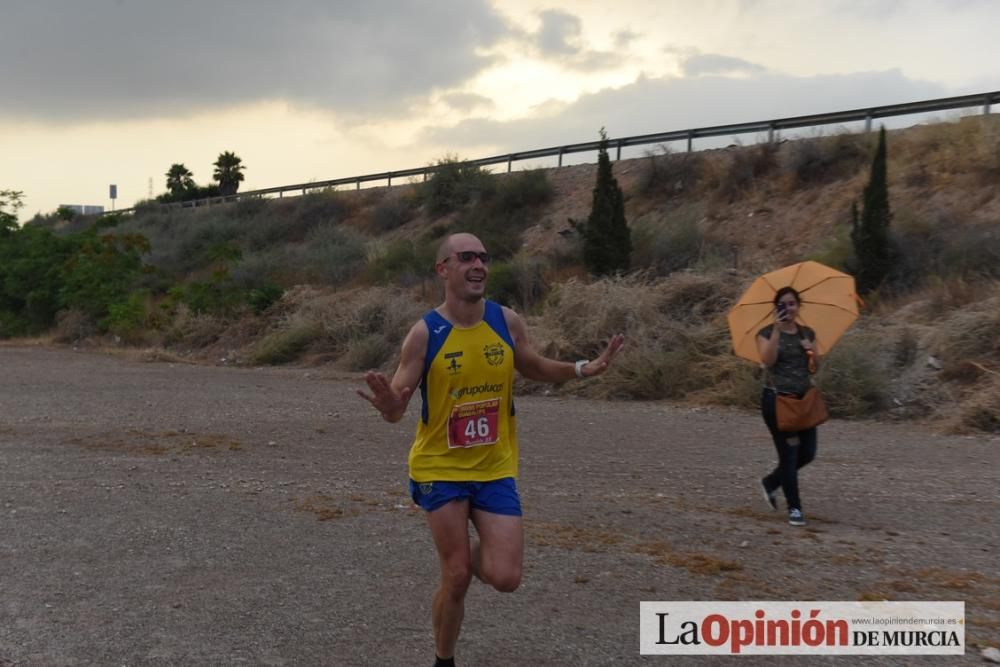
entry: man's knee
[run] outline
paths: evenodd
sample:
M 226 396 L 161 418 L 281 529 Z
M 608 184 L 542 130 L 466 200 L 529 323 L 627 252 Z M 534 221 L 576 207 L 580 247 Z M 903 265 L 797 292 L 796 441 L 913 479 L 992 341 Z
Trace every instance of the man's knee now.
M 498 569 L 498 571 L 487 573 L 487 580 L 492 587 L 499 592 L 513 592 L 518 588 L 521 582 L 522 571 L 520 567 L 506 567 Z
M 442 586 L 453 599 L 459 599 L 463 598 L 469 586 L 472 576 L 472 571 L 469 562 L 465 560 L 447 563 L 442 570 Z

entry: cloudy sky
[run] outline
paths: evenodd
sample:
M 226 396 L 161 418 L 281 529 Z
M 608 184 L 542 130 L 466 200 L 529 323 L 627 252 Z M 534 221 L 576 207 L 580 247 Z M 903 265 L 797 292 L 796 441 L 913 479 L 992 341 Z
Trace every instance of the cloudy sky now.
M 467 158 L 594 140 L 603 125 L 615 137 L 1000 90 L 1000 62 L 995 47 L 1000 5 L 996 0 L 641 0 L 287 0 L 0 0 L 0 188 L 24 191 L 23 220 L 65 204 L 109 205 L 108 184 L 118 185 L 117 209 L 164 191 L 165 172 L 175 161 L 187 165 L 200 185 L 211 182 L 213 160 L 223 151 L 234 151 L 246 164 L 244 190 L 422 166 L 449 154 Z

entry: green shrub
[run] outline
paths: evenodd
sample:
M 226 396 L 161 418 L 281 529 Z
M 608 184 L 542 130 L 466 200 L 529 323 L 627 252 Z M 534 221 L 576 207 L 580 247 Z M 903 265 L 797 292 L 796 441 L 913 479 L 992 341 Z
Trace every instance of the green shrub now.
M 535 207 L 548 203 L 554 194 L 554 190 L 548 178 L 546 171 L 539 169 L 518 172 L 504 176 L 495 177 L 496 181 L 496 187 L 490 198 L 490 207 L 495 210 L 506 211 Z
M 248 297 L 248 303 L 256 314 L 261 314 L 265 311 L 272 305 L 281 299 L 284 292 L 282 287 L 272 284 L 265 284 L 260 287 L 249 290 Z
M 511 258 L 522 248 L 522 232 L 537 221 L 537 208 L 552 198 L 552 188 L 545 172 L 541 170 L 533 170 L 505 176 L 495 177 L 496 188 L 486 197 L 460 213 L 450 227 L 450 232 L 468 232 L 477 236 L 495 259 L 504 260 Z
M 242 289 L 226 274 L 217 274 L 207 281 L 195 281 L 172 288 L 168 293 L 171 300 L 177 303 L 184 303 L 195 315 L 209 315 L 225 318 L 234 316 L 246 304 L 247 292 Z
M 111 304 L 124 302 L 142 270 L 142 255 L 149 253 L 149 242 L 143 235 L 130 233 L 115 235 L 98 235 L 94 230 L 82 237 L 76 253 L 69 258 L 64 266 L 65 275 L 59 294 L 60 306 L 79 309 L 99 322 L 105 317 Z
M 491 192 L 495 186 L 490 173 L 482 168 L 462 162 L 456 156 L 447 156 L 437 162 L 433 169 L 431 177 L 421 186 L 421 195 L 426 209 L 429 214 L 436 217 L 449 213 L 481 198 L 485 192 Z
M 370 280 L 377 284 L 398 283 L 411 286 L 432 274 L 435 261 L 435 248 L 430 244 L 417 244 L 405 239 L 397 239 L 388 244 L 383 250 L 370 260 L 367 271 Z
M 451 226 L 451 232 L 468 232 L 477 236 L 495 259 L 503 261 L 510 258 L 522 248 L 522 232 L 536 220 L 526 209 L 503 210 L 480 205 L 463 211 Z
M 849 272 L 854 262 L 854 249 L 850 234 L 851 228 L 847 225 L 836 225 L 831 233 L 821 240 L 819 249 L 808 258 L 839 270 Z
M 699 259 L 702 250 L 703 234 L 698 226 L 698 216 L 691 210 L 682 215 L 672 219 L 655 222 L 647 218 L 639 220 L 633 225 L 633 240 L 632 265 L 637 268 L 649 269 L 656 275 L 664 276 L 678 270 L 690 267 Z
M 418 198 L 410 193 L 397 194 L 392 191 L 384 196 L 375 207 L 373 214 L 373 222 L 374 230 L 378 233 L 385 233 L 402 226 L 412 219 L 419 204 Z
M 393 357 L 395 350 L 381 333 L 373 333 L 350 340 L 343 362 L 347 369 L 353 371 L 364 371 L 381 368 Z
M 0 232 L 0 317 L 2 321 L 0 336 L 7 337 L 37 333 L 52 325 L 58 310 L 62 307 L 61 296 L 66 280 L 66 264 L 78 251 L 80 240 L 74 237 L 66 238 L 57 235 L 47 228 L 26 225 L 20 228 Z
M 548 261 L 521 253 L 517 255 L 509 261 L 493 263 L 489 269 L 488 288 L 489 298 L 509 307 L 523 311 L 529 311 L 542 301 L 548 291 L 548 284 L 545 278 L 545 272 L 548 267 Z
M 307 237 L 305 243 L 296 247 L 292 257 L 311 279 L 307 282 L 319 282 L 324 284 L 337 285 L 348 281 L 359 273 L 364 267 L 366 255 L 366 240 L 361 234 L 352 229 L 329 223 L 315 227 Z
M 322 328 L 317 322 L 301 322 L 293 324 L 287 328 L 267 335 L 258 343 L 252 357 L 253 363 L 257 364 L 274 365 L 288 363 L 296 360 L 323 333 Z
M 704 233 L 700 227 L 702 212 L 700 207 L 687 207 L 678 210 L 675 214 L 664 220 L 654 220 L 647 217 L 637 220 L 632 227 L 633 247 L 631 263 L 633 267 L 650 271 L 652 275 L 665 276 L 682 269 L 697 268 L 705 271 L 718 270 L 729 265 L 731 261 L 732 248 L 729 244 Z
M 121 338 L 127 342 L 133 342 L 137 340 L 146 322 L 147 315 L 146 304 L 147 295 L 140 292 L 133 292 L 122 302 L 109 304 L 107 316 L 99 323 L 102 329 Z
M 890 374 L 883 359 L 892 358 L 894 352 L 882 349 L 883 342 L 878 334 L 855 330 L 848 332 L 825 359 L 818 375 L 817 381 L 832 415 L 842 417 L 868 416 L 886 408 L 888 404 L 888 390 L 887 379 Z

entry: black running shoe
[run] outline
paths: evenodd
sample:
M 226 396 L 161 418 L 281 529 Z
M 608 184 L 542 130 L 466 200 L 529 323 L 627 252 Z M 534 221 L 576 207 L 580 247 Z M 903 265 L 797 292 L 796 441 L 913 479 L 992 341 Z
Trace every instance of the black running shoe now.
M 777 500 L 777 489 L 769 492 L 763 479 L 759 483 L 759 487 L 765 500 L 770 505 L 771 509 L 776 511 L 778 509 Z

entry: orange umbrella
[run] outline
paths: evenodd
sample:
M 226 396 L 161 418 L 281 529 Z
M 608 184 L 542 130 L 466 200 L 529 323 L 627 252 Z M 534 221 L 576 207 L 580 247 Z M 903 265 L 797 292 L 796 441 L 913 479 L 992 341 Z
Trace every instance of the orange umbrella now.
M 796 321 L 813 329 L 816 333 L 818 354 L 825 355 L 858 316 L 859 299 L 856 294 L 854 277 L 813 261 L 806 261 L 782 268 L 757 278 L 727 315 L 735 354 L 760 364 L 756 341 L 759 330 L 774 320 L 773 298 L 779 289 L 789 285 L 799 292 L 802 301 Z

